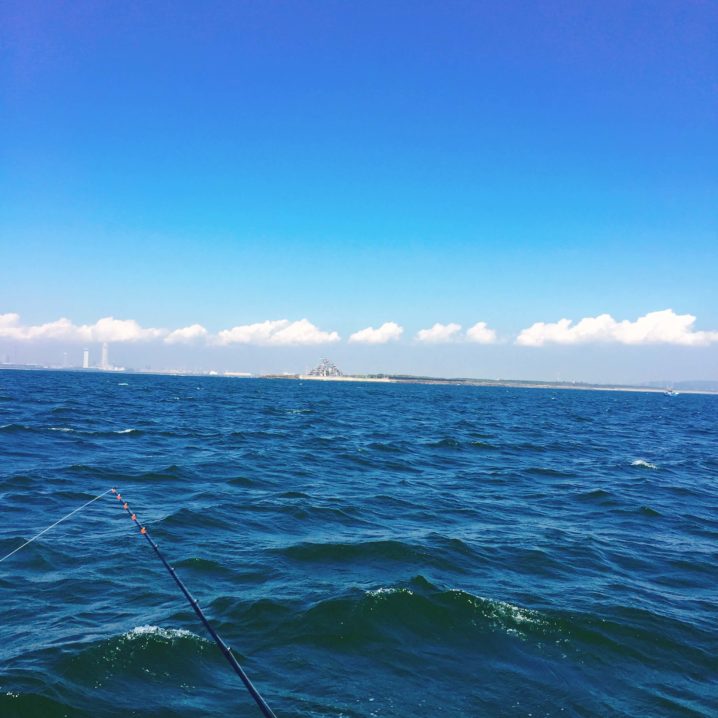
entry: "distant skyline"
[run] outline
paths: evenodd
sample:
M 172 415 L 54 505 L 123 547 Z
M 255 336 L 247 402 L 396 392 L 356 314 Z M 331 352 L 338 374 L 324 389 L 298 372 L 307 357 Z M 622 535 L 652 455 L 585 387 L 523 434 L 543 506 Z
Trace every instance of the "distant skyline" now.
M 160 4 L 81 1 L 73 4 L 10 0 L 0 10 L 0 354 L 45 363 L 81 365 L 85 346 L 97 365 L 102 342 L 109 342 L 112 361 L 125 366 L 246 371 L 302 371 L 327 355 L 346 371 L 623 382 L 718 378 L 718 75 L 715 46 L 718 6 L 710 3 L 454 2 L 333 2 Z

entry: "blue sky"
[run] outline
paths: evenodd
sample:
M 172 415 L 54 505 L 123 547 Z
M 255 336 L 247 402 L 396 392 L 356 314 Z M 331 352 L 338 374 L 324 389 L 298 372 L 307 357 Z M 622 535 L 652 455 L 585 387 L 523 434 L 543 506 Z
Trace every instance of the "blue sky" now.
M 0 315 L 19 315 L 0 324 L 0 354 L 47 360 L 88 341 L 83 334 L 26 331 L 64 317 L 79 327 L 109 316 L 168 331 L 197 324 L 208 332 L 193 343 L 165 343 L 166 337 L 118 342 L 112 353 L 126 362 L 252 370 L 300 370 L 320 355 L 338 356 L 349 369 L 524 377 L 538 375 L 609 381 L 718 376 L 718 180 L 718 8 L 705 2 L 391 2 L 40 3 L 4 2 L 0 17 Z M 667 315 L 646 335 L 614 327 L 544 339 L 540 347 L 515 344 L 522 331 L 535 325 L 610 315 L 617 324 L 668 309 L 697 318 L 689 325 Z M 212 337 L 233 327 L 302 318 L 340 342 L 296 344 L 246 340 L 219 347 Z M 352 332 L 394 321 L 404 332 L 383 344 L 348 344 Z M 438 323 L 463 327 L 447 342 L 417 342 L 416 333 Z M 464 332 L 480 321 L 496 332 L 494 343 L 467 343 Z

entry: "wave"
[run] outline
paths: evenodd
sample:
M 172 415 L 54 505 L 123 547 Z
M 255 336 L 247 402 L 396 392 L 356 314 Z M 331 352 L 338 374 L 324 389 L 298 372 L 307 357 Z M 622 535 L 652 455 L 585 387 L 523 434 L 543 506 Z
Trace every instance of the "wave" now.
M 611 498 L 611 493 L 603 489 L 594 489 L 581 493 L 579 496 L 580 499 L 589 500 L 602 500 Z
M 173 562 L 174 567 L 185 568 L 198 573 L 216 574 L 223 573 L 228 574 L 233 572 L 225 565 L 215 560 L 199 557 L 192 557 Z
M 373 563 L 380 562 L 401 564 L 414 567 L 431 566 L 465 572 L 471 564 L 483 563 L 484 559 L 471 547 L 459 539 L 445 537 L 439 534 L 430 534 L 426 540 L 426 544 L 414 544 L 397 540 L 378 540 L 358 542 L 326 542 L 322 543 L 304 542 L 272 550 L 293 561 L 320 565 Z
M 368 448 L 377 451 L 391 453 L 401 453 L 405 450 L 396 444 L 392 443 L 380 442 L 373 442 L 368 445 Z
M 315 562 L 342 562 L 351 560 L 378 559 L 401 562 L 406 561 L 427 560 L 431 558 L 428 551 L 423 551 L 404 542 L 395 540 L 377 540 L 354 543 L 341 543 L 337 542 L 321 543 L 305 542 L 288 546 L 277 550 L 281 554 L 296 561 Z
M 550 453 L 551 449 L 545 444 L 526 442 L 523 443 L 507 444 L 506 447 L 509 451 L 515 451 L 520 454 L 525 452 L 546 453 Z
M 195 639 L 200 642 L 210 642 L 186 629 L 165 628 L 154 625 L 143 625 L 134 628 L 119 637 L 119 641 L 133 641 L 148 636 L 156 637 L 166 642 L 171 642 L 177 639 Z
M 227 480 L 225 483 L 231 486 L 248 487 L 264 483 L 248 477 L 238 476 Z
M 47 430 L 47 431 L 63 433 L 74 433 L 86 436 L 107 437 L 115 435 L 140 435 L 144 433 L 143 431 L 135 428 L 129 428 L 118 430 L 100 430 L 96 431 L 79 429 L 65 426 L 36 427 L 15 423 L 0 426 L 0 432 L 14 433 L 17 432 L 29 432 L 33 433 Z
M 548 476 L 556 477 L 571 478 L 576 476 L 576 474 L 572 472 L 564 471 L 547 467 L 531 467 L 524 470 L 530 474 Z
M 192 509 L 183 507 L 166 516 L 155 523 L 156 526 L 171 527 L 182 527 L 187 528 L 191 527 L 201 530 L 205 530 L 210 527 L 222 529 L 232 529 L 233 525 L 219 516 L 216 511 L 206 511 L 203 509 Z
M 89 718 L 89 714 L 79 710 L 75 707 L 54 699 L 33 693 L 8 691 L 0 693 L 0 715 L 9 717 L 28 718 L 34 717 L 43 718 L 66 718 L 70 715 L 74 718 Z
M 453 438 L 449 437 L 446 437 L 436 441 L 428 444 L 429 447 L 443 449 L 450 449 L 452 450 L 461 448 L 461 442 Z
M 73 407 L 64 405 L 58 406 L 51 409 L 49 413 L 54 415 L 57 414 L 64 414 L 73 412 Z
M 397 585 L 382 585 L 366 590 L 353 589 L 342 595 L 321 600 L 308 606 L 286 601 L 265 599 L 251 604 L 225 603 L 221 611 L 223 619 L 242 624 L 279 645 L 290 643 L 306 643 L 341 651 L 352 651 L 361 647 L 385 645 L 414 656 L 418 641 L 441 645 L 470 645 L 474 647 L 488 635 L 498 636 L 499 640 L 529 642 L 539 646 L 559 646 L 562 653 L 572 651 L 579 655 L 600 650 L 621 658 L 629 654 L 647 666 L 663 659 L 656 652 L 672 655 L 680 651 L 688 660 L 704 666 L 711 660 L 705 651 L 697 646 L 688 650 L 683 645 L 685 624 L 649 612 L 618 606 L 601 615 L 563 610 L 539 610 L 508 601 L 477 595 L 461 588 L 439 588 L 420 574 L 408 582 Z M 212 607 L 221 608 L 218 600 Z
M 14 474 L 16 475 L 11 475 L 4 478 L 0 477 L 0 487 L 6 489 L 23 488 L 23 489 L 35 487 L 40 479 L 36 476 L 24 474 Z
M 140 474 L 135 478 L 145 481 L 152 481 L 157 480 L 166 481 L 170 481 L 184 477 L 185 473 L 182 467 L 174 463 L 163 468 L 145 472 Z
M 495 450 L 497 447 L 492 444 L 488 442 L 479 440 L 474 441 L 470 442 L 470 446 L 478 450 Z
M 134 428 L 124 428 L 126 429 L 110 430 L 82 431 L 81 433 L 89 436 L 104 437 L 110 437 L 119 435 L 136 436 L 144 434 L 142 430 Z
M 654 464 L 643 459 L 637 459 L 631 462 L 631 466 L 636 467 L 650 469 L 654 470 L 658 468 L 658 466 Z
M 541 612 L 503 601 L 477 596 L 458 588 L 440 589 L 419 574 L 405 585 L 383 586 L 365 590 L 354 589 L 341 596 L 325 599 L 304 608 L 277 600 L 261 600 L 248 605 L 224 605 L 224 620 L 233 619 L 273 637 L 278 642 L 307 643 L 342 651 L 353 650 L 366 645 L 406 645 L 409 652 L 416 638 L 444 643 L 474 642 L 480 634 L 497 633 L 514 638 L 541 640 L 550 635 L 555 640 L 567 639 L 568 630 L 562 623 Z M 218 600 L 212 609 L 219 609 L 221 604 Z
M 32 427 L 16 423 L 11 423 L 0 426 L 0 432 L 7 433 L 26 432 L 24 431 L 30 432 L 35 430 Z
M 185 674 L 200 670 L 196 665 L 198 659 L 212 646 L 212 642 L 188 630 L 180 628 L 166 628 L 154 625 L 140 625 L 122 634 L 94 642 L 88 646 L 80 644 L 80 650 L 60 659 L 60 668 L 62 675 L 80 683 L 100 687 L 106 682 L 113 681 L 120 674 L 136 675 L 144 684 L 149 676 L 160 677 L 167 676 L 175 670 L 181 670 Z

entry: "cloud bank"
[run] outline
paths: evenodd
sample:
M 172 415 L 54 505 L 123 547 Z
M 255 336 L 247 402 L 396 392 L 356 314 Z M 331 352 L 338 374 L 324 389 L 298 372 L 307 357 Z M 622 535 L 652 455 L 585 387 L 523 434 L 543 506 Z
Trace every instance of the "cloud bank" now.
M 575 325 L 570 319 L 562 319 L 554 323 L 538 322 L 520 332 L 515 343 L 522 346 L 540 347 L 549 344 L 572 345 L 595 343 L 616 343 L 626 345 L 669 344 L 683 346 L 705 346 L 718 341 L 718 331 L 697 331 L 692 328 L 697 318 L 691 314 L 678 315 L 670 309 L 645 314 L 632 322 L 628 320 L 617 321 L 609 314 L 583 318 Z
M 163 341 L 168 344 L 189 344 L 208 338 L 208 331 L 202 325 L 194 324 L 189 326 L 169 332 Z
M 435 344 L 440 343 L 448 343 L 456 340 L 461 329 L 461 325 L 454 323 L 445 324 L 435 323 L 431 328 L 419 330 L 416 336 L 416 340 L 423 343 Z
M 495 330 L 489 328 L 485 322 L 478 322 L 467 330 L 466 335 L 467 340 L 475 343 L 486 344 L 494 344 L 497 340 L 497 335 Z
M 246 344 L 273 346 L 314 345 L 338 342 L 340 338 L 339 333 L 322 331 L 306 319 L 296 321 L 278 320 L 238 326 L 222 331 L 213 336 L 200 323 L 173 330 L 143 327 L 133 319 L 122 320 L 111 317 L 102 318 L 92 325 L 76 325 L 66 318 L 39 325 L 23 325 L 17 313 L 0 314 L 0 339 L 8 339 L 16 341 L 59 341 L 89 343 L 122 343 L 161 340 L 170 345 L 203 342 L 217 345 Z
M 342 341 L 337 331 L 324 331 L 305 318 L 297 321 L 282 319 L 240 325 L 211 334 L 203 325 L 194 324 L 173 330 L 141 326 L 136 320 L 105 317 L 92 324 L 75 324 L 65 317 L 43 324 L 25 325 L 16 313 L 0 314 L 0 339 L 23 342 L 42 341 L 60 341 L 80 343 L 128 343 L 161 341 L 169 345 L 181 345 L 195 343 L 214 346 L 246 345 L 283 347 L 334 344 Z M 694 329 L 696 317 L 690 314 L 677 314 L 671 309 L 646 313 L 634 321 L 626 320 L 618 321 L 608 314 L 584 318 L 575 323 L 565 318 L 553 323 L 537 322 L 522 330 L 515 339 L 515 345 L 524 346 L 606 344 L 635 345 L 672 345 L 690 347 L 702 347 L 718 342 L 718 331 L 703 331 Z M 459 323 L 437 323 L 416 333 L 415 340 L 423 344 L 470 343 L 485 345 L 498 343 L 497 332 L 484 322 L 478 322 L 463 332 Z M 377 327 L 370 326 L 352 333 L 347 342 L 355 344 L 381 345 L 400 340 L 405 329 L 395 322 L 386 322 Z
M 248 344 L 266 346 L 315 345 L 340 342 L 340 335 L 336 332 L 326 332 L 321 330 L 306 319 L 292 322 L 285 319 L 237 326 L 219 332 L 215 342 L 220 345 L 239 344 Z
M 46 340 L 58 340 L 87 343 L 96 342 L 129 342 L 146 341 L 161 338 L 167 334 L 166 330 L 142 327 L 134 320 L 121 320 L 110 317 L 103 318 L 91 325 L 76 325 L 66 318 L 61 318 L 55 321 L 39 325 L 22 325 L 18 314 L 10 313 L 0 315 L 0 337 L 19 341 Z
M 451 343 L 465 341 L 481 344 L 492 344 L 497 342 L 497 335 L 496 331 L 488 327 L 487 322 L 478 322 L 461 334 L 462 325 L 455 323 L 450 323 L 446 324 L 436 323 L 430 328 L 420 330 L 416 336 L 416 340 L 421 343 L 432 344 Z
M 369 327 L 358 331 L 352 334 L 349 338 L 349 342 L 369 344 L 384 344 L 391 341 L 395 341 L 399 339 L 404 331 L 402 327 L 394 322 L 386 322 L 377 328 Z

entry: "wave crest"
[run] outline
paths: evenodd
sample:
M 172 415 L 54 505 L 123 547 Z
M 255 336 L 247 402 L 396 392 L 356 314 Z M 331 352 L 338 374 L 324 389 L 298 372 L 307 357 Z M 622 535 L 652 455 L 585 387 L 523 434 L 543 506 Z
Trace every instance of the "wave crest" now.
M 656 465 L 643 459 L 637 459 L 631 462 L 631 466 L 636 467 L 650 469 L 654 470 L 658 468 Z

